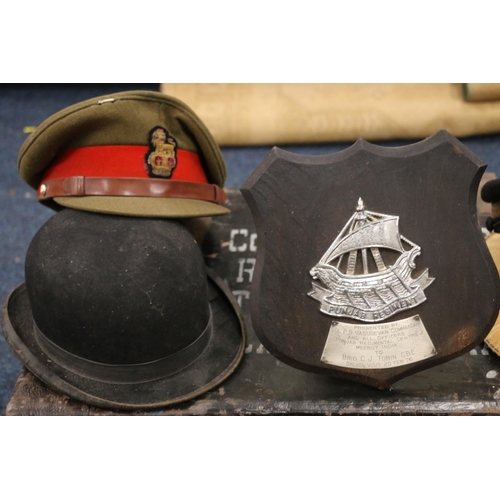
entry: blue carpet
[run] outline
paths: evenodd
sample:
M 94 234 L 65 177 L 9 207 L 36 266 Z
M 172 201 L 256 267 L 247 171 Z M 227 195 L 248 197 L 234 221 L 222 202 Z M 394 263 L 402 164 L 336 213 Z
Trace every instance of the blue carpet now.
M 35 232 L 55 213 L 36 202 L 34 191 L 23 183 L 17 173 L 17 154 L 27 135 L 24 131 L 25 127 L 35 126 L 51 115 L 67 106 L 89 98 L 119 91 L 137 89 L 158 90 L 158 84 L 104 85 L 24 85 L 18 86 L 6 85 L 0 86 L 0 167 L 1 171 L 0 202 L 0 302 L 3 303 L 9 291 L 24 280 L 24 257 L 28 246 Z M 270 146 L 261 147 L 223 148 L 223 152 L 228 168 L 226 187 L 237 188 L 242 184 L 270 151 Z M 21 366 L 0 335 L 0 415 L 4 414 L 6 405 Z M 485 136 L 462 139 L 463 143 L 489 164 L 488 170 L 500 177 L 500 135 Z M 328 154 L 346 148 L 350 144 L 324 144 L 320 145 L 280 145 L 283 149 L 302 154 Z M 380 143 L 386 146 L 400 146 L 413 141 L 393 141 Z

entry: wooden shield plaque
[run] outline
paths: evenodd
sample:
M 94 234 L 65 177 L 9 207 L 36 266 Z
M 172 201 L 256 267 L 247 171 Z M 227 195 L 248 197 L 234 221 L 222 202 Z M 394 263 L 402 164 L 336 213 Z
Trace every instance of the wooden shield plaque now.
M 361 139 L 344 151 L 326 156 L 302 156 L 274 148 L 241 188 L 252 212 L 258 233 L 258 251 L 251 295 L 252 324 L 262 344 L 278 359 L 299 369 L 350 379 L 380 388 L 386 388 L 399 379 L 456 357 L 471 349 L 483 340 L 496 320 L 500 304 L 500 291 L 498 274 L 485 243 L 476 215 L 477 186 L 487 165 L 445 130 L 409 147 L 389 148 L 373 145 Z

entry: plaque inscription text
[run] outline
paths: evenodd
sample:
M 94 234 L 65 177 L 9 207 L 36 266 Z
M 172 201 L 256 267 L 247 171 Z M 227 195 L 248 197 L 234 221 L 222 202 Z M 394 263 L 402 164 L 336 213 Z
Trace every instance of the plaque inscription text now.
M 415 316 L 398 321 L 380 324 L 360 325 L 334 321 L 331 325 L 328 337 L 322 354 L 321 361 L 330 365 L 361 369 L 385 369 L 410 364 L 433 356 L 437 353 L 431 340 L 419 316 Z

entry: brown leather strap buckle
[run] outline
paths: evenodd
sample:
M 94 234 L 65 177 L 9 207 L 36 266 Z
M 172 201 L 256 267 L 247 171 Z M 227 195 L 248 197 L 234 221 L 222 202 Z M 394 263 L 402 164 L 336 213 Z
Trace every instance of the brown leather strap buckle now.
M 214 189 L 214 195 L 215 203 L 222 205 L 227 200 L 226 195 L 223 189 L 222 189 L 218 186 L 214 184 L 212 184 L 212 185 Z

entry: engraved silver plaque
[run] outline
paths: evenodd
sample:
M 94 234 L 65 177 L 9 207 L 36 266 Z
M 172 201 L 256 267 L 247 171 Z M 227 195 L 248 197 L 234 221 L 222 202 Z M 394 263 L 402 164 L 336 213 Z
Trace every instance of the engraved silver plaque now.
M 394 322 L 367 325 L 338 322 L 332 322 L 327 340 L 322 354 L 321 361 L 328 364 L 336 366 L 361 369 L 385 369 L 410 364 L 434 356 L 437 352 L 419 316 L 415 316 Z
M 421 253 L 421 248 L 417 245 L 399 234 L 399 217 L 366 211 L 361 197 L 355 212 L 320 260 L 309 272 L 316 282 L 312 282 L 313 289 L 308 295 L 320 302 L 320 311 L 328 315 L 351 318 L 366 322 L 376 322 L 384 320 L 402 311 L 415 307 L 427 299 L 423 290 L 431 284 L 434 278 L 429 277 L 427 268 L 415 279 L 410 276 L 415 267 L 414 259 Z M 392 265 L 386 264 L 380 249 L 387 249 L 398 256 Z

